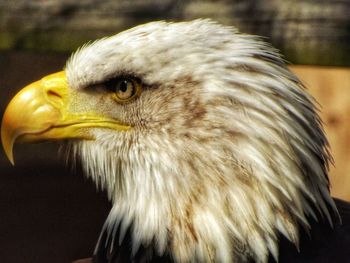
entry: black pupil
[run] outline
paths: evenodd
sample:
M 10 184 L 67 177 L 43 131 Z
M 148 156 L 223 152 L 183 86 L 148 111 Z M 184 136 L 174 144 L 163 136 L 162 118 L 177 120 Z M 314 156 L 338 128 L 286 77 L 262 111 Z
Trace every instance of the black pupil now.
M 120 91 L 122 92 L 126 92 L 128 87 L 128 81 L 126 80 L 122 80 L 124 81 L 121 81 L 119 88 Z

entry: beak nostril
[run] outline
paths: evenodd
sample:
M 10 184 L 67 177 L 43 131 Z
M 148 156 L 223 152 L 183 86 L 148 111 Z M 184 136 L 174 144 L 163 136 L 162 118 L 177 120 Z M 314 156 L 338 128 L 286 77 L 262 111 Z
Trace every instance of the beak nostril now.
M 48 92 L 47 93 L 49 98 L 54 97 L 56 98 L 54 99 L 62 99 L 62 96 L 58 93 L 52 90 L 48 90 Z
M 57 104 L 58 102 L 58 104 L 62 104 L 63 102 L 63 98 L 61 94 L 51 89 L 47 90 L 47 96 L 50 101 Z

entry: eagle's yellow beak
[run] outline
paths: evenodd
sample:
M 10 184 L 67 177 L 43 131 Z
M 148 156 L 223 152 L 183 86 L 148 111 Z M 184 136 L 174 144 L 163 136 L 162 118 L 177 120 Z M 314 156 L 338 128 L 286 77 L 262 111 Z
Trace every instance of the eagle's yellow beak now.
M 49 75 L 40 80 L 29 85 L 20 91 L 11 101 L 7 107 L 2 121 L 1 132 L 1 139 L 6 154 L 12 164 L 14 164 L 13 153 L 13 146 L 15 142 L 35 142 L 47 140 L 55 140 L 72 138 L 85 139 L 95 139 L 88 133 L 86 128 L 98 127 L 109 128 L 117 130 L 128 130 L 129 126 L 120 124 L 116 120 L 96 115 L 92 113 L 80 114 L 76 114 L 68 112 L 68 84 L 65 72 L 63 71 Z

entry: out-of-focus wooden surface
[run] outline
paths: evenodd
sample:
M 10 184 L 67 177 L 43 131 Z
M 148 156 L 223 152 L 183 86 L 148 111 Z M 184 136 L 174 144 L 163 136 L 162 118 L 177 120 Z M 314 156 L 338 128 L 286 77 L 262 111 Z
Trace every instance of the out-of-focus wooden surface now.
M 316 99 L 320 105 L 321 115 L 331 147 L 335 163 L 335 166 L 330 168 L 330 174 L 332 187 L 331 190 L 333 196 L 350 201 L 350 68 L 337 68 L 310 66 L 290 66 L 291 70 L 299 76 L 306 86 L 308 90 Z
M 0 49 L 18 49 L 36 51 L 58 51 L 71 52 L 87 41 L 116 33 L 136 25 L 152 21 L 160 20 L 181 21 L 199 18 L 210 18 L 223 24 L 235 26 L 242 32 L 263 36 L 284 54 L 288 61 L 301 64 L 344 66 L 350 66 L 350 32 L 349 28 L 350 20 L 350 0 L 323 0 L 319 1 L 301 0 L 243 0 L 188 0 L 184 1 L 176 0 L 87 0 L 83 1 L 69 0 L 52 0 L 48 1 L 38 0 L 18 0 L 12 1 L 0 0 Z

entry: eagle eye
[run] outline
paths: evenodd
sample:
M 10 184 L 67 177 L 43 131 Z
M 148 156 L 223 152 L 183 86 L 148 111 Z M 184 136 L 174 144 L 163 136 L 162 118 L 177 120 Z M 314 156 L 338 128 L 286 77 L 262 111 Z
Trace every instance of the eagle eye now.
M 110 85 L 109 89 L 114 92 L 113 97 L 116 101 L 121 102 L 127 102 L 131 100 L 141 93 L 141 85 L 136 79 L 130 78 L 120 78 L 108 84 Z

